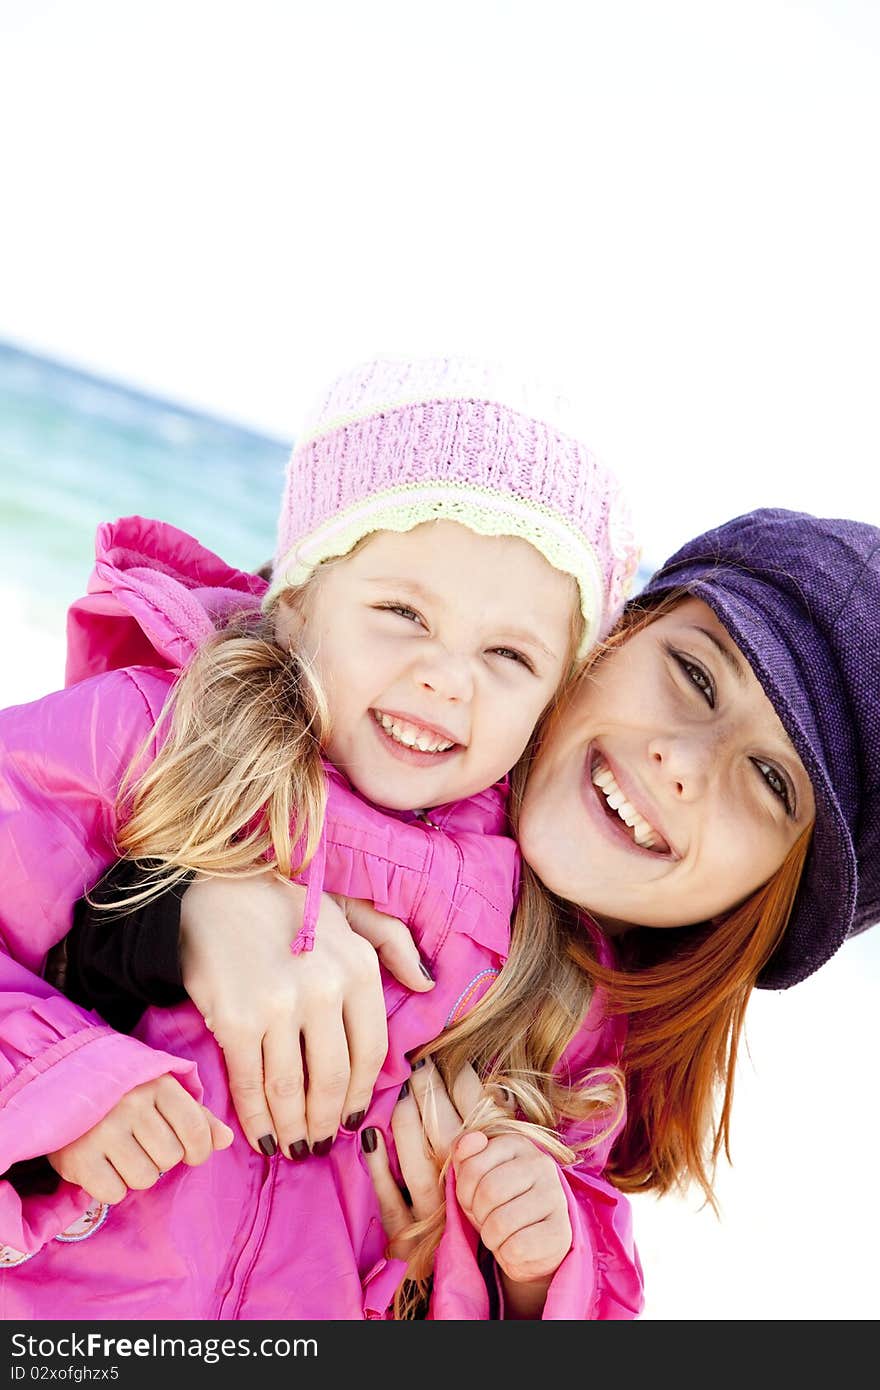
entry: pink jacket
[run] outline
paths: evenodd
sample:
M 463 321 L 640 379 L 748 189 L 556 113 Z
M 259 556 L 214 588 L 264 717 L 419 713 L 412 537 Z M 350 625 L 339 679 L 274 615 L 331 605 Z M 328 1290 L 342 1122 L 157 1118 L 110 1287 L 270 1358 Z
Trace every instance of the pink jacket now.
M 61 1182 L 56 1194 L 21 1198 L 6 1180 L 0 1186 L 0 1318 L 9 1319 L 339 1319 L 384 1317 L 404 1265 L 386 1258 L 379 1213 L 357 1136 L 341 1131 L 329 1154 L 296 1164 L 255 1154 L 241 1135 L 229 1098 L 222 1055 L 193 1005 L 148 1009 L 132 1036 L 120 1036 L 39 978 L 47 951 L 68 931 L 73 905 L 114 859 L 115 795 L 121 777 L 151 729 L 179 669 L 218 620 L 234 609 L 257 606 L 266 586 L 256 577 L 232 569 L 175 528 L 132 517 L 100 528 L 89 594 L 70 610 L 67 689 L 0 714 L 0 880 L 4 885 L 0 911 L 0 1173 L 21 1159 L 53 1151 L 88 1130 L 131 1088 L 168 1071 L 235 1129 L 236 1141 L 199 1168 L 176 1167 L 145 1193 L 131 1193 L 114 1208 L 96 1207 L 82 1190 Z M 323 884 L 329 890 L 367 899 L 407 922 L 438 983 L 430 994 L 413 995 L 388 976 L 384 981 L 391 1044 L 364 1123 L 380 1126 L 390 1144 L 390 1113 L 409 1067 L 405 1054 L 437 1034 L 481 996 L 505 960 L 519 871 L 516 846 L 506 833 L 504 795 L 499 787 L 432 813 L 432 824 L 375 809 L 328 767 L 329 800 L 324 837 Z M 642 1286 L 627 1200 L 601 1177 L 608 1145 L 562 1171 L 574 1233 L 573 1247 L 554 1277 L 543 1315 L 548 1318 L 634 1318 L 642 1308 Z M 451 1174 L 446 1229 L 436 1257 L 432 1317 L 481 1320 L 490 1314 L 487 1291 L 476 1261 L 477 1236 L 455 1204 Z M 563 1061 L 571 1070 L 614 1064 L 621 1054 L 623 1025 L 602 1020 L 599 999 Z

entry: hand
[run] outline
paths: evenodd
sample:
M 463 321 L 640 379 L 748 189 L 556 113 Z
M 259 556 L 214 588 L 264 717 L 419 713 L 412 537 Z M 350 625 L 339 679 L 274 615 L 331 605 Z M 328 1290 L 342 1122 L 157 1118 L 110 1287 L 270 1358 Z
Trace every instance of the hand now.
M 83 1188 L 94 1200 L 112 1205 L 122 1200 L 129 1189 L 146 1190 L 153 1186 L 160 1176 L 182 1162 L 192 1167 L 204 1163 L 215 1151 L 227 1148 L 233 1142 L 233 1131 L 191 1096 L 173 1076 L 166 1074 L 127 1093 L 99 1123 L 78 1139 L 48 1155 L 49 1162 L 64 1180 Z
M 410 1200 L 406 1200 L 393 1175 L 382 1133 L 373 1127 L 363 1132 L 362 1145 L 379 1204 L 383 1227 L 388 1238 L 390 1253 L 397 1258 L 408 1259 L 413 1245 L 412 1227 L 441 1209 L 444 1200 L 441 1176 L 443 1165 L 462 1129 L 462 1120 L 487 1096 L 474 1070 L 467 1067 L 457 1080 L 452 1092 L 457 1096 L 457 1106 L 449 1096 L 439 1072 L 429 1059 L 416 1064 L 404 1093 L 397 1102 L 392 1113 L 391 1124 L 400 1171 Z
M 507 1316 L 540 1317 L 552 1277 L 571 1248 L 572 1234 L 565 1194 L 555 1161 L 526 1136 L 507 1132 L 491 1138 L 476 1130 L 463 1135 L 454 1146 L 453 1157 L 457 1200 L 464 1214 L 479 1233 L 483 1245 L 492 1252 L 502 1276 Z
M 504 1291 L 507 1318 L 540 1318 L 552 1276 L 571 1247 L 572 1235 L 565 1194 L 555 1161 L 526 1136 L 509 1129 L 491 1137 L 479 1129 L 461 1133 L 462 1124 L 488 1099 L 510 1112 L 506 1099 L 486 1091 L 474 1070 L 466 1066 L 454 1081 L 451 1098 L 431 1060 L 413 1071 L 408 1094 L 397 1103 L 391 1121 L 402 1176 L 413 1202 L 409 1208 L 395 1183 L 378 1130 L 376 1152 L 366 1155 L 387 1234 L 392 1242 L 392 1252 L 406 1259 L 413 1242 L 411 1232 L 414 1222 L 435 1211 L 442 1201 L 439 1176 L 443 1162 L 451 1154 L 458 1205 L 497 1262 Z
M 289 948 L 301 925 L 306 890 L 268 873 L 243 879 L 203 879 L 192 884 L 183 898 L 181 917 L 181 961 L 184 986 L 224 1050 L 233 1104 L 244 1132 L 254 1149 L 261 1151 L 260 1140 L 278 1142 L 288 1157 L 304 1158 L 312 1147 L 330 1145 L 342 1120 L 355 1129 L 369 1103 L 375 1081 L 387 1053 L 387 1024 L 379 961 L 407 988 L 421 992 L 433 988 L 407 927 L 359 900 L 341 899 L 350 922 L 337 901 L 323 894 L 313 950 L 293 956 Z

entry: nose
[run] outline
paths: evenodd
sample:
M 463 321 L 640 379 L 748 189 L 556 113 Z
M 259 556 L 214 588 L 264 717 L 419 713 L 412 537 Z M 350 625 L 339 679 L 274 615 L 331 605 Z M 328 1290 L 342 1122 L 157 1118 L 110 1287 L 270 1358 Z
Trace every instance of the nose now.
M 416 683 L 421 690 L 430 692 L 446 702 L 464 703 L 470 701 L 473 695 L 474 679 L 470 664 L 463 656 L 457 655 L 445 648 L 438 647 L 431 653 L 423 652 L 413 672 Z
M 714 750 L 707 741 L 696 734 L 691 734 L 659 735 L 651 740 L 648 751 L 655 773 L 659 775 L 665 787 L 677 799 L 683 801 L 694 801 L 700 798 L 706 790 L 713 765 Z

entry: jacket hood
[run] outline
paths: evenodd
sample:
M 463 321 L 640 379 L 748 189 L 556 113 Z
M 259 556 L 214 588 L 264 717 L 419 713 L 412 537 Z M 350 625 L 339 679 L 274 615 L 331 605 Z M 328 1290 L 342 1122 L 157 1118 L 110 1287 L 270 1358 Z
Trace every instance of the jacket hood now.
M 258 611 L 268 584 L 258 576 L 230 566 L 186 533 L 169 524 L 135 515 L 99 525 L 96 535 L 96 561 L 85 596 L 70 606 L 67 623 L 68 649 L 65 682 L 67 686 L 110 669 L 140 664 L 178 670 L 219 626 L 237 612 Z

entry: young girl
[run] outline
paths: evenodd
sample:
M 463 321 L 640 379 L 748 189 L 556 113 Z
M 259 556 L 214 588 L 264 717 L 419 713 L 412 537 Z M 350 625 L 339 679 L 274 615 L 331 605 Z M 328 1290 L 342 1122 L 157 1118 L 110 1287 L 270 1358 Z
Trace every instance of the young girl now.
M 407 1054 L 462 1015 L 495 978 L 506 956 L 519 863 L 506 827 L 504 779 L 569 669 L 612 625 L 636 562 L 617 485 L 531 395 L 500 387 L 487 370 L 449 361 L 369 365 L 334 386 L 292 455 L 271 585 L 230 570 L 178 531 L 135 519 L 102 529 L 92 594 L 72 615 L 68 690 L 3 714 L 5 768 L 3 1061 L 6 1072 L 0 1170 L 46 1152 L 62 1180 L 54 1191 L 21 1197 L 9 1182 L 2 1184 L 3 1316 L 167 1318 L 383 1317 L 404 1269 L 386 1258 L 377 1205 L 357 1137 L 291 1136 L 282 1162 L 270 1135 L 258 1153 L 222 1129 L 233 1118 L 220 1052 L 193 1006 L 148 1010 L 132 1037 L 119 1036 L 33 974 L 69 927 L 72 904 L 120 851 L 157 867 L 140 900 L 176 887 L 187 874 L 277 874 L 307 884 L 296 954 L 312 951 L 322 890 L 369 901 L 411 924 L 436 984 L 420 996 L 386 983 L 389 1047 L 367 1119 L 383 1127 L 410 1069 Z M 639 1308 L 640 1278 L 623 1203 L 600 1174 L 622 1108 L 615 1069 L 623 1030 L 594 1013 L 587 1021 L 558 1110 L 569 1130 L 566 1220 L 570 1233 L 546 1300 L 545 1316 L 632 1317 Z M 475 1240 L 456 1244 L 436 1289 L 435 1313 L 447 1317 L 483 1316 L 486 1293 Z M 514 1312 L 525 1277 L 512 1278 L 504 1294 Z
M 522 1117 L 541 1118 L 540 1097 L 521 1081 L 548 1071 L 542 1029 L 562 999 L 573 1021 L 590 1005 L 590 987 L 606 990 L 609 1004 L 630 1017 L 626 1051 L 628 1119 L 613 1148 L 608 1171 L 620 1190 L 662 1193 L 693 1180 L 711 1197 L 714 1167 L 729 1141 L 734 1071 L 747 1003 L 753 988 L 787 989 L 819 969 L 847 939 L 880 918 L 880 747 L 876 711 L 880 690 L 880 528 L 769 509 L 743 516 L 689 543 L 658 572 L 552 716 L 526 778 L 519 769 L 513 804 L 526 870 L 516 912 L 511 954 L 492 992 L 430 1049 L 451 1091 L 471 1060 L 484 1077 L 515 1089 Z M 411 1091 L 396 1110 L 403 1177 L 423 1194 L 415 1214 L 429 1217 L 434 1209 L 424 1153 L 407 1120 L 418 1100 L 432 1144 L 447 1147 L 473 1096 L 454 1113 L 428 1068 L 414 1072 Z M 457 1226 L 460 1208 L 492 1249 L 501 1238 L 486 1223 L 504 1205 L 483 1182 L 497 1182 L 494 1152 L 503 1141 L 469 1136 L 455 1153 L 446 1209 Z M 390 1201 L 380 1133 L 367 1141 L 391 1236 L 409 1235 L 407 1208 Z M 587 919 L 616 945 L 617 969 L 595 963 Z M 227 996 L 232 988 L 215 943 L 210 964 Z M 190 950 L 203 954 L 204 924 L 189 918 Z M 436 1221 L 418 1257 L 423 1274 L 431 1259 Z M 553 1048 L 565 1049 L 573 1026 L 561 1020 Z

